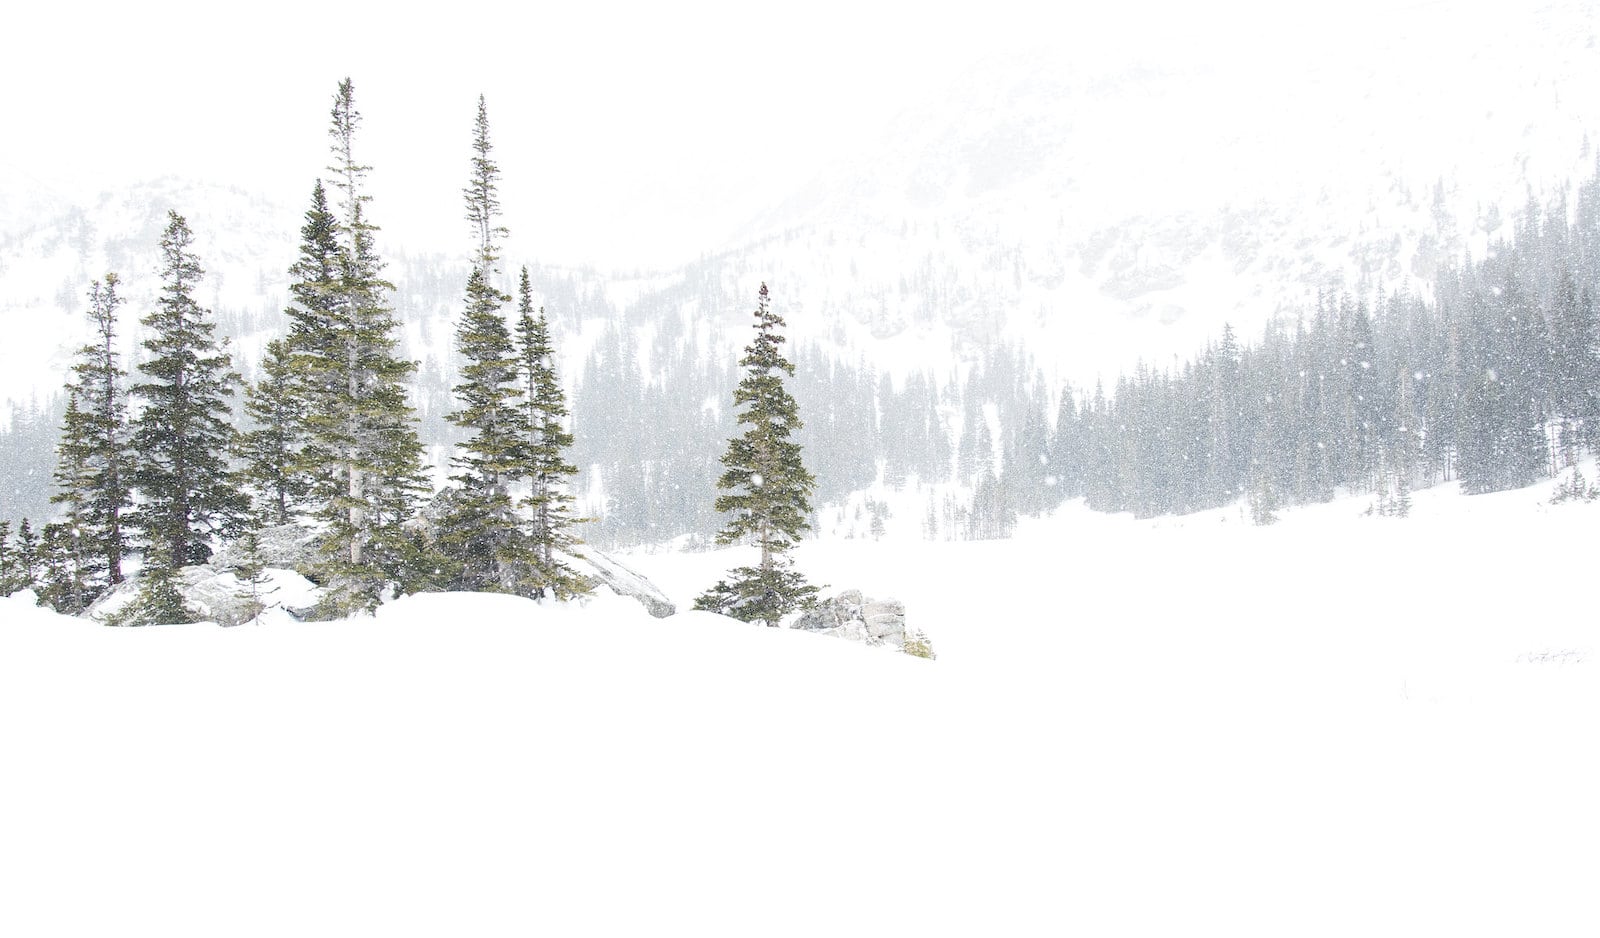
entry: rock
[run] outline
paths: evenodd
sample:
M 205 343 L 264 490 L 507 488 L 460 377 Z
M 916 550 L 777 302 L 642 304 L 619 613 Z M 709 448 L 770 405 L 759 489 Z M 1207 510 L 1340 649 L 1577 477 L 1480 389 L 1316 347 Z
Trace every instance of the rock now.
M 676 614 L 676 606 L 649 580 L 608 555 L 589 545 L 575 545 L 570 552 L 570 558 L 578 572 L 591 577 L 616 594 L 634 599 L 642 604 L 649 614 L 657 618 L 665 618 Z
M 904 616 L 905 612 L 904 604 L 897 600 L 889 600 L 875 601 L 864 603 L 861 609 L 862 618 L 869 620 L 876 616 L 887 615 Z
M 813 608 L 798 615 L 788 627 L 822 635 L 875 645 L 902 647 L 906 633 L 904 603 L 893 599 L 873 600 L 863 595 L 862 591 L 852 589 L 818 602 Z
M 178 575 L 178 588 L 185 601 L 185 605 L 202 620 L 211 621 L 223 626 L 236 626 L 253 618 L 248 585 L 231 572 L 207 564 L 182 567 Z M 96 600 L 86 611 L 88 617 L 104 621 L 114 620 L 139 594 L 140 578 L 135 574 Z
M 840 615 L 837 607 L 831 603 L 822 603 L 799 614 L 789 628 L 802 630 L 821 631 L 836 630 L 848 620 Z
M 903 616 L 888 614 L 878 614 L 865 620 L 865 625 L 868 636 L 876 638 L 883 638 L 895 634 L 903 635 L 905 628 Z

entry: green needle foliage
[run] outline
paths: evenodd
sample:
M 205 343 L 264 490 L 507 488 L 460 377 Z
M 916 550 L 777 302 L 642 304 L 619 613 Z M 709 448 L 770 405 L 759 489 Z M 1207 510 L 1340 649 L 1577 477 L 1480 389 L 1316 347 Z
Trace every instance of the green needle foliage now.
M 470 433 L 452 462 L 459 472 L 451 477 L 461 485 L 441 514 L 436 544 L 449 570 L 446 584 L 453 589 L 525 593 L 535 588 L 534 554 L 517 516 L 509 485 L 518 477 L 525 419 L 515 402 L 519 394 L 517 359 L 502 308 L 512 299 L 490 283 L 496 271 L 496 240 L 508 232 L 494 222 L 500 208 L 495 186 L 500 172 L 492 158 L 485 102 L 480 95 L 474 130 L 470 181 L 463 190 L 467 218 L 478 241 L 473 269 L 468 278 L 465 306 L 455 332 L 456 348 L 462 360 L 461 382 L 453 388 L 460 407 L 448 419 Z
M 394 287 L 380 277 L 384 265 L 375 248 L 376 227 L 368 220 L 364 179 L 370 168 L 355 161 L 353 140 L 361 118 L 354 105 L 352 82 L 340 82 L 332 110 L 330 174 L 341 201 L 335 213 L 319 180 L 302 231 L 299 257 L 293 266 L 288 344 L 289 390 L 305 415 L 304 442 L 291 461 L 291 472 L 307 490 L 312 515 L 323 525 L 315 574 L 327 595 L 315 614 L 329 619 L 374 609 L 387 583 L 404 583 L 411 576 L 409 543 L 402 526 L 414 515 L 420 494 L 429 488 L 406 386 L 417 364 L 398 358 L 398 323 L 387 299 Z
M 810 503 L 816 480 L 803 466 L 800 444 L 792 437 L 802 426 L 794 399 L 783 384 L 785 376 L 793 376 L 794 366 L 782 356 L 784 320 L 770 309 L 767 285 L 761 284 L 754 326 L 756 334 L 739 363 L 746 371 L 734 394 L 738 423 L 746 429 L 729 443 L 717 487 L 725 493 L 716 498 L 715 510 L 732 516 L 716 538 L 720 544 L 753 542 L 761 550 L 758 566 L 734 568 L 728 581 L 721 582 L 697 599 L 696 608 L 720 612 L 745 621 L 759 621 L 775 627 L 783 616 L 812 603 L 818 591 L 794 567 L 787 553 L 809 527 Z
M 204 563 L 210 556 L 210 536 L 235 532 L 247 507 L 230 474 L 227 455 L 234 451 L 235 435 L 229 402 L 239 378 L 231 369 L 231 356 L 215 337 L 212 316 L 192 296 L 204 272 L 191 249 L 193 236 L 183 217 L 172 211 L 161 242 L 163 286 L 155 309 L 141 321 L 151 336 L 142 343 L 152 357 L 138 367 L 147 379 L 132 389 L 145 405 L 134 425 L 131 444 L 139 456 L 132 477 L 142 499 L 131 521 L 141 533 L 145 558 L 144 585 L 137 621 L 158 622 L 190 621 L 191 617 L 175 589 L 177 571 L 185 565 Z
M 554 365 L 554 351 L 548 323 L 542 306 L 534 317 L 531 284 L 526 266 L 521 270 L 517 335 L 520 378 L 523 382 L 525 435 L 522 469 L 530 483 L 526 504 L 531 514 L 531 540 L 539 581 L 533 595 L 543 597 L 548 589 L 561 599 L 590 592 L 590 584 L 560 559 L 578 541 L 572 529 L 582 520 L 573 516 L 573 499 L 567 487 L 578 467 L 568 462 L 567 454 L 575 439 L 563 423 L 569 413 Z
M 122 560 L 129 546 L 123 515 L 131 503 L 131 466 L 126 398 L 123 383 L 127 376 L 120 366 L 116 346 L 116 310 L 121 304 L 114 272 L 91 286 L 89 315 L 95 331 L 94 341 L 80 348 L 67 389 L 69 400 L 57 451 L 58 463 L 54 478 L 58 490 L 52 500 L 63 506 L 64 522 L 72 534 L 87 594 L 95 594 L 122 581 Z M 93 599 L 92 595 L 83 595 L 74 612 Z

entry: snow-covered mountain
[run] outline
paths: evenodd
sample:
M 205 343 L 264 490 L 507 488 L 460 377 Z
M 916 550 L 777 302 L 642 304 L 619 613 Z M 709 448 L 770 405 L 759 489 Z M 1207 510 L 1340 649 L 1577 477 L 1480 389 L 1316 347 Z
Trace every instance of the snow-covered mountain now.
M 1292 49 L 1164 67 L 1089 68 L 1058 52 L 992 62 L 886 125 L 878 141 L 840 141 L 839 158 L 805 187 L 751 219 L 711 266 L 745 294 L 763 277 L 795 314 L 789 321 L 799 332 L 834 337 L 882 362 L 929 368 L 931 354 L 978 348 L 999 337 L 1020 343 L 1062 377 L 1083 382 L 1130 367 L 1140 358 L 1158 365 L 1195 351 L 1228 320 L 1248 337 L 1272 314 L 1305 306 L 1318 289 L 1337 283 L 1366 294 L 1378 288 L 1426 293 L 1437 268 L 1508 234 L 1528 199 L 1556 201 L 1575 177 L 1592 172 L 1600 116 L 1600 48 L 1592 3 L 1556 3 L 1506 17 L 1433 4 L 1403 8 L 1346 49 L 1296 58 Z

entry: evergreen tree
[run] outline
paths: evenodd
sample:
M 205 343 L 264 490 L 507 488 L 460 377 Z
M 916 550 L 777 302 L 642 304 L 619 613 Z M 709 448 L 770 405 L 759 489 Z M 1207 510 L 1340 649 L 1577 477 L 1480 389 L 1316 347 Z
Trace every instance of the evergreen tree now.
M 268 343 L 262 363 L 262 377 L 246 390 L 245 411 L 256 426 L 241 437 L 240 452 L 244 462 L 242 476 L 259 503 L 258 507 L 272 524 L 288 524 L 299 511 L 309 489 L 309 479 L 296 469 L 305 425 L 304 398 L 296 392 L 293 362 L 287 341 L 275 340 Z
M 267 575 L 267 562 L 262 550 L 260 535 L 261 524 L 249 525 L 237 542 L 239 554 L 230 569 L 242 587 L 237 595 L 243 609 L 238 618 L 238 623 L 250 622 L 258 624 L 261 614 L 274 605 L 267 602 L 267 597 L 276 591 Z
M 48 523 L 42 533 L 39 549 L 41 571 L 39 590 L 39 601 L 61 614 L 77 615 L 87 607 L 91 598 L 88 577 L 89 571 L 84 567 L 85 553 L 80 531 L 71 520 Z
M 344 79 L 335 94 L 330 133 L 333 163 L 329 168 L 341 197 L 338 215 L 329 210 L 321 184 L 317 184 L 303 230 L 300 257 L 290 272 L 295 278 L 288 350 L 295 374 L 294 387 L 306 415 L 306 443 L 295 465 L 308 484 L 315 515 L 324 524 L 317 573 L 326 594 L 317 614 L 332 618 L 375 608 L 385 583 L 406 580 L 409 553 L 402 525 L 414 514 L 418 495 L 428 487 L 414 416 L 403 385 L 417 366 L 396 356 L 398 325 L 385 297 L 394 288 L 380 277 L 383 265 L 375 250 L 376 227 L 367 219 L 364 180 L 370 168 L 355 161 L 353 140 L 361 118 L 354 105 L 352 81 Z
M 474 128 L 472 170 L 469 184 L 464 190 L 468 219 L 478 240 L 474 264 L 468 280 L 466 304 L 456 329 L 456 350 L 462 359 L 461 382 L 453 388 L 460 408 L 448 418 L 470 434 L 451 463 L 460 471 L 451 478 L 462 486 L 439 525 L 439 548 L 456 568 L 456 589 L 522 592 L 535 589 L 531 550 L 517 517 L 508 486 L 520 474 L 525 420 L 515 402 L 519 392 L 516 354 L 501 308 L 512 299 L 492 285 L 497 257 L 495 240 L 507 232 L 495 222 L 499 206 L 496 190 L 498 168 L 492 159 L 485 105 L 481 96 Z
M 534 318 L 531 283 L 525 265 L 520 277 L 517 340 L 520 377 L 523 383 L 524 425 L 526 435 L 523 468 L 530 482 L 527 504 L 532 516 L 531 543 L 541 582 L 535 594 L 543 596 L 546 583 L 559 599 L 588 592 L 588 584 L 559 558 L 577 542 L 572 530 L 580 520 L 574 517 L 568 481 L 579 471 L 567 458 L 575 437 L 563 425 L 569 411 L 555 368 L 548 322 L 542 306 Z
M 51 500 L 63 506 L 67 522 L 76 535 L 87 586 L 93 592 L 122 581 L 122 559 L 128 545 L 122 515 L 131 503 L 126 403 L 122 383 L 127 374 L 120 368 L 116 346 L 116 310 L 121 305 L 116 274 L 106 274 L 103 284 L 95 281 L 89 292 L 89 315 L 95 331 L 95 340 L 79 349 L 68 386 L 68 409 L 62 424 L 54 482 L 58 490 Z
M 762 283 L 754 316 L 756 334 L 739 363 L 746 372 L 734 393 L 738 424 L 746 430 L 729 442 L 718 487 L 725 493 L 716 499 L 716 511 L 732 515 L 716 538 L 721 545 L 751 540 L 760 550 L 759 564 L 733 569 L 730 580 L 721 582 L 697 599 L 695 607 L 721 612 L 746 621 L 760 621 L 774 627 L 785 614 L 812 604 L 818 591 L 794 568 L 788 553 L 809 525 L 809 498 L 816 481 L 802 464 L 800 446 L 791 438 L 801 425 L 795 402 L 784 386 L 783 377 L 794 373 L 794 366 L 781 355 L 783 319 L 770 309 L 767 285 Z
M 970 511 L 968 515 L 968 538 L 974 540 L 1004 539 L 1010 536 L 1015 527 L 1017 516 L 1007 486 L 997 478 L 992 469 L 983 469 L 976 482 Z
M 9 596 L 18 589 L 18 562 L 17 551 L 11 543 L 11 522 L 7 520 L 0 520 L 0 596 Z
M 87 604 L 89 591 L 98 593 L 104 582 L 86 563 L 84 544 L 86 532 L 92 537 L 89 504 L 93 496 L 93 480 L 90 462 L 94 451 L 86 444 L 88 419 L 79 405 L 80 394 L 76 386 L 68 383 L 68 403 L 62 426 L 62 438 L 57 447 L 57 464 L 53 477 L 58 490 L 51 500 L 63 506 L 58 522 L 46 526 L 43 546 L 47 559 L 47 583 L 54 587 L 45 589 L 44 599 L 58 612 L 77 615 Z
M 38 576 L 40 556 L 39 538 L 32 529 L 29 519 L 23 518 L 18 526 L 16 553 L 16 578 L 13 591 L 36 588 L 38 584 Z
M 235 528 L 246 506 L 230 475 L 226 455 L 233 451 L 235 435 L 228 400 L 239 377 L 231 371 L 231 357 L 215 337 L 211 314 L 197 303 L 192 294 L 204 272 L 192 251 L 192 235 L 184 218 L 171 211 L 161 244 L 163 259 L 161 294 L 155 309 L 141 320 L 150 334 L 143 344 L 152 357 L 138 367 L 148 379 L 132 388 L 134 395 L 145 401 L 132 433 L 133 448 L 139 455 L 133 478 L 141 500 L 131 522 L 141 532 L 146 570 L 175 571 L 188 564 L 204 563 L 210 554 L 209 536 Z

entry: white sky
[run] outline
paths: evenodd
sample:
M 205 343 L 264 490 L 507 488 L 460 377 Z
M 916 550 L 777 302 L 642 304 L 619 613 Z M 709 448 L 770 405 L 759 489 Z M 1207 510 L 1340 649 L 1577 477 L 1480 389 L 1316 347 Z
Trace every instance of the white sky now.
M 1043 4 L 878 5 L 865 3 L 633 5 L 440 6 L 421 14 L 402 7 L 356 12 L 296 0 L 240 11 L 214 4 L 122 4 L 102 9 L 30 3 L 13 13 L 0 45 L 1 171 L 28 177 L 75 197 L 165 174 L 238 184 L 299 209 L 325 163 L 329 100 L 340 77 L 353 76 L 364 121 L 359 156 L 373 165 L 376 222 L 410 247 L 466 251 L 460 201 L 476 95 L 485 93 L 503 176 L 502 197 L 517 246 L 528 255 L 556 262 L 665 263 L 696 255 L 910 104 L 951 83 L 978 59 L 1044 43 L 1091 66 L 1323 54 L 1372 27 L 1365 2 L 1341 7 L 1338 18 L 1309 19 L 1271 3 L 1239 2 L 1196 9 L 1187 3 L 1137 2 L 1043 12 Z

